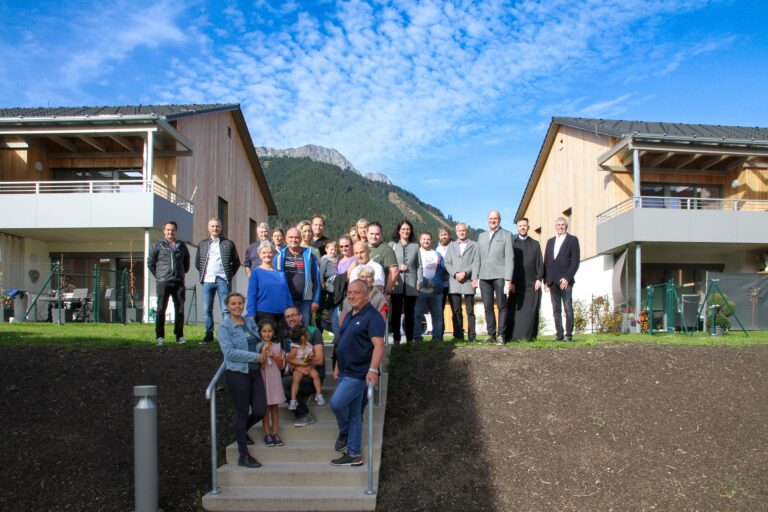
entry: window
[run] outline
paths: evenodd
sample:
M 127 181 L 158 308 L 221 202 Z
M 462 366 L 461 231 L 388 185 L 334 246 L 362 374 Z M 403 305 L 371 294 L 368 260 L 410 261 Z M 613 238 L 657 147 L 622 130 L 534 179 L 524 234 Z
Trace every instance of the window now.
M 257 222 L 252 219 L 249 219 L 249 244 L 252 244 L 256 242 L 257 238 Z
M 722 197 L 722 187 L 717 185 L 674 184 L 641 183 L 642 207 L 647 208 L 697 209 L 720 209 L 720 202 L 716 200 Z
M 218 217 L 221 221 L 222 228 L 221 235 L 227 237 L 228 235 L 228 202 L 219 196 L 218 201 Z

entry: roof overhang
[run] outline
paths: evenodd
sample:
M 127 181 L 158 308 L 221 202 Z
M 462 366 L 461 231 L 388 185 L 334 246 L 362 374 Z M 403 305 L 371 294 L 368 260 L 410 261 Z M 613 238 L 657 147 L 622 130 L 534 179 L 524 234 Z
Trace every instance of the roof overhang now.
M 629 172 L 633 167 L 633 151 L 640 151 L 640 169 L 652 168 L 662 170 L 687 170 L 723 172 L 758 158 L 768 157 L 768 141 L 713 138 L 673 136 L 662 136 L 655 134 L 644 134 L 634 133 L 623 137 L 614 145 L 598 157 L 597 162 L 602 169 L 617 172 Z
M 45 145 L 48 149 L 50 158 L 101 158 L 142 157 L 144 144 L 148 139 L 151 132 L 156 156 L 191 156 L 193 151 L 192 141 L 179 132 L 167 121 L 161 117 L 153 114 L 145 115 L 70 116 L 54 117 L 8 117 L 0 118 L 0 149 L 23 149 L 36 145 Z

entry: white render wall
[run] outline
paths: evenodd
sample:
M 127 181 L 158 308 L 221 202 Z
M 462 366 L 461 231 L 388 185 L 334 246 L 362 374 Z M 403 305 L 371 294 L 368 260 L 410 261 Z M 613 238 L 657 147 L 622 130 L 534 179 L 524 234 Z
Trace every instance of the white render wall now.
M 575 278 L 575 282 L 573 290 L 573 300 L 582 300 L 588 307 L 594 297 L 607 295 L 612 303 L 612 278 L 614 259 L 612 255 L 599 255 L 581 262 Z M 549 292 L 543 291 L 541 301 L 540 314 L 546 323 L 540 334 L 550 335 L 555 333 L 553 316 L 552 311 L 551 296 Z M 563 315 L 563 324 L 565 327 L 565 320 Z

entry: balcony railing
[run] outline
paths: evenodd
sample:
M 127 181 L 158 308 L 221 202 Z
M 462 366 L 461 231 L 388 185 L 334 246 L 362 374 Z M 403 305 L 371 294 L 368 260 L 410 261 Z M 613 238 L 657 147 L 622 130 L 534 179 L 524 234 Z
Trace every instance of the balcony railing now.
M 768 200 L 742 199 L 717 199 L 689 198 L 658 196 L 641 196 L 630 198 L 615 205 L 597 215 L 597 225 L 601 224 L 616 217 L 621 214 L 637 208 L 652 209 L 693 210 L 726 211 L 768 211 Z
M 194 205 L 190 200 L 181 196 L 174 191 L 162 184 L 153 180 L 98 180 L 96 181 L 45 181 L 23 182 L 0 182 L 0 194 L 32 194 L 85 193 L 92 194 L 115 193 L 152 193 L 182 208 L 194 215 Z

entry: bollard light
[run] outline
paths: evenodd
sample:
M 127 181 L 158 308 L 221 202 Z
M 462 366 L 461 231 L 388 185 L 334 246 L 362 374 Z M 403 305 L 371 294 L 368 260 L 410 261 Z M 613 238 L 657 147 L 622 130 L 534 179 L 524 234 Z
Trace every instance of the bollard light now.
M 157 512 L 158 508 L 157 418 L 157 407 L 155 401 L 157 393 L 157 386 L 152 385 L 134 386 L 134 395 L 138 400 L 133 410 L 134 422 L 134 470 L 135 492 L 135 512 Z

